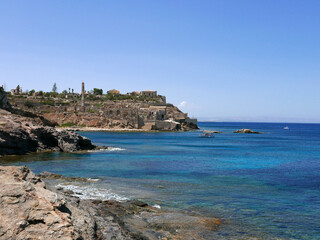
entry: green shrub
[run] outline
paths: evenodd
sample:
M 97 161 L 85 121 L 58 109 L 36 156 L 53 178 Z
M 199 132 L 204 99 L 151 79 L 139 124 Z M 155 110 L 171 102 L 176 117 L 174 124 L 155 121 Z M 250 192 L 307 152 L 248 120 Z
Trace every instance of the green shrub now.
M 71 127 L 76 126 L 74 123 L 70 122 L 66 122 L 66 123 L 61 124 L 61 127 Z
M 43 105 L 47 105 L 54 106 L 55 105 L 55 101 L 51 99 L 44 99 L 39 102 Z
M 24 101 L 24 106 L 28 107 L 29 108 L 33 108 L 34 106 L 32 102 L 28 101 L 26 101 L 25 103 Z

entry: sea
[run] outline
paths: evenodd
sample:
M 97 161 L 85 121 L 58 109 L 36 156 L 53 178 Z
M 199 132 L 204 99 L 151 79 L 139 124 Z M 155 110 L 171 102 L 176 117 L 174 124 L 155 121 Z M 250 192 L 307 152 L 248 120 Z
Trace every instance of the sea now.
M 73 190 L 78 197 L 107 200 L 112 199 L 123 201 L 129 199 L 139 199 L 159 208 L 221 218 L 222 223 L 213 239 L 247 239 L 251 238 L 268 239 L 320 239 L 320 124 L 268 123 L 200 122 L 198 131 L 180 132 L 135 133 L 95 132 L 80 132 L 80 134 L 89 138 L 97 145 L 105 145 L 113 147 L 105 151 L 94 151 L 86 153 L 44 153 L 5 158 L 1 165 L 26 165 L 37 173 L 48 171 L 65 175 L 90 178 L 88 182 L 74 182 L 60 183 L 63 188 Z M 203 130 L 215 130 L 223 132 L 212 138 L 203 138 L 199 136 Z M 264 134 L 237 134 L 232 132 L 243 127 L 262 132 Z

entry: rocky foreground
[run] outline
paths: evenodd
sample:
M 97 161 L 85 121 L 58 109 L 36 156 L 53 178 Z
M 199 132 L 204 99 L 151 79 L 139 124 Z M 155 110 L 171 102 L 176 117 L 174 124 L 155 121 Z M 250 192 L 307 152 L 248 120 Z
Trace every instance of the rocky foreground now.
M 125 202 L 90 200 L 83 200 L 76 197 L 72 197 L 72 192 L 66 192 L 52 185 L 48 185 L 31 171 L 26 167 L 9 167 L 0 167 L 0 240 L 14 239 L 17 240 L 27 239 L 38 240 L 42 239 L 51 240 L 61 239 L 66 240 L 89 240 L 156 239 L 208 239 L 209 235 L 220 225 L 220 220 L 213 218 L 204 218 L 177 212 L 167 212 L 148 206 L 148 204 L 138 201 L 129 201 Z M 61 175 L 53 174 L 44 174 L 42 178 L 59 178 Z

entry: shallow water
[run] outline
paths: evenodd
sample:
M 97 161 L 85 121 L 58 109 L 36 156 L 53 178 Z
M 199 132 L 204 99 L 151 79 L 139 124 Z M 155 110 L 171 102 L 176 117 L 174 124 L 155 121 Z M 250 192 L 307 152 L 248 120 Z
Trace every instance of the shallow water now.
M 26 165 L 36 172 L 49 171 L 70 176 L 77 176 L 101 179 L 87 183 L 81 183 L 65 186 L 92 197 L 111 199 L 139 198 L 152 204 L 158 204 L 163 208 L 175 208 L 199 212 L 204 215 L 221 217 L 224 223 L 218 232 L 222 237 L 238 238 L 248 236 L 256 236 L 268 239 L 275 237 L 286 239 L 320 239 L 320 124 L 236 123 L 200 123 L 201 130 L 222 130 L 223 134 L 216 134 L 216 138 L 199 138 L 199 132 L 163 133 L 130 133 L 86 132 L 80 133 L 90 138 L 94 143 L 120 148 L 109 151 L 76 154 L 56 153 L 34 154 L 18 157 L 8 157 L 4 164 L 13 165 Z M 232 134 L 232 131 L 241 128 L 250 128 L 266 134 Z M 289 130 L 283 130 L 284 126 L 289 126 Z

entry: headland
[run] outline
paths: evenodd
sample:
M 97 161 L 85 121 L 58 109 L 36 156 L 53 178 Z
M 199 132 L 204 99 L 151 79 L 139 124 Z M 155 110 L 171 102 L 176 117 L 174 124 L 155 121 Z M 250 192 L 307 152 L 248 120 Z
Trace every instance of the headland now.
M 152 91 L 148 90 L 139 92 L 135 91 L 130 93 L 122 94 L 117 90 L 113 89 L 104 94 L 102 89 L 95 89 L 91 91 L 86 91 L 84 83 L 82 83 L 82 93 L 69 92 L 65 90 L 61 93 L 53 92 L 34 91 L 24 92 L 20 91 L 21 88 L 11 90 L 10 94 L 8 94 L 8 99 L 13 107 L 36 114 L 43 117 L 57 126 L 64 127 L 72 127 L 80 129 L 85 128 L 100 130 L 128 131 L 132 130 L 143 131 L 184 131 L 198 129 L 197 124 L 197 120 L 189 117 L 187 113 L 184 113 L 178 108 L 172 104 L 166 102 L 166 96 L 158 95 L 157 91 Z

